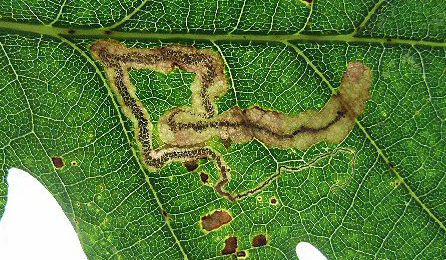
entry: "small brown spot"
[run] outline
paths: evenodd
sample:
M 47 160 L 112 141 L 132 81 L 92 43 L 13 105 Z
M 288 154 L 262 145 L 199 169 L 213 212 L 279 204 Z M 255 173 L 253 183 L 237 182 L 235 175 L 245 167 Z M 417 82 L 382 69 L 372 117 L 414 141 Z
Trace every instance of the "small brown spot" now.
M 252 246 L 254 247 L 258 247 L 263 246 L 267 244 L 267 240 L 264 234 L 260 234 L 256 236 L 255 236 L 252 241 Z
M 99 189 L 100 187 L 100 191 L 104 191 L 105 187 L 102 185 L 100 185 Z
M 271 198 L 270 204 L 271 203 L 273 205 L 277 205 L 277 199 L 275 198 Z
M 107 30 L 103 32 L 107 35 L 111 35 L 113 33 L 111 32 L 113 31 Z
M 257 199 L 257 201 L 261 202 L 262 201 L 262 197 L 260 196 L 258 196 Z
M 198 167 L 198 165 L 196 161 L 188 161 L 190 162 L 185 162 L 184 165 L 188 171 L 193 171 L 197 169 Z
M 72 29 L 67 32 L 70 34 L 75 34 L 76 32 L 76 31 Z
M 244 251 L 239 251 L 241 252 L 237 252 L 236 255 L 237 258 L 242 258 L 246 257 L 246 252 Z
M 301 0 L 311 5 L 313 2 L 313 0 Z
M 64 163 L 61 157 L 52 157 L 51 159 L 53 164 L 57 169 L 61 169 L 64 165 Z
M 232 221 L 232 217 L 231 216 L 227 211 L 219 210 L 218 210 L 209 215 L 203 216 L 201 219 L 201 223 L 203 228 L 207 231 L 211 231 L 216 229 Z
M 200 175 L 201 180 L 204 184 L 208 183 L 209 178 L 208 174 L 204 173 L 206 172 L 201 172 Z
M 237 238 L 235 237 L 230 237 L 225 240 L 225 246 L 223 250 L 222 249 L 222 254 L 225 255 L 232 254 L 236 252 L 237 246 Z
M 163 209 L 162 208 L 161 212 L 163 216 L 167 218 L 168 217 L 168 213 Z
M 73 166 L 77 166 L 79 164 L 75 161 L 72 161 L 71 164 Z
M 231 139 L 227 138 L 229 139 L 222 139 L 222 142 L 225 148 L 228 149 L 229 149 L 232 144 L 232 143 Z
M 391 168 L 394 168 L 395 166 L 393 162 L 389 161 L 388 164 Z
M 386 40 L 387 42 L 391 42 L 393 40 L 391 38 L 387 38 Z
M 76 225 L 79 225 L 79 220 L 76 218 L 74 218 L 74 221 Z

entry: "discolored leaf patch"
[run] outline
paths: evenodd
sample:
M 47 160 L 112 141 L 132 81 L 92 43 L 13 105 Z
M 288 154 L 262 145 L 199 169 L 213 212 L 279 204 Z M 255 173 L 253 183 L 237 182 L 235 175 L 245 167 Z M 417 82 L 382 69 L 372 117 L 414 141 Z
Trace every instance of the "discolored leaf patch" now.
M 254 247 L 258 247 L 265 246 L 267 244 L 267 240 L 265 235 L 264 234 L 260 234 L 256 236 L 255 236 L 252 241 L 252 246 Z
M 222 254 L 225 255 L 232 254 L 236 252 L 237 246 L 237 238 L 235 237 L 230 237 L 225 240 L 225 246 L 223 250 L 222 249 Z
M 202 145 L 216 136 L 221 139 L 226 149 L 230 147 L 231 143 L 244 144 L 256 139 L 265 145 L 282 149 L 295 148 L 303 150 L 323 141 L 330 143 L 341 143 L 349 134 L 354 127 L 356 118 L 364 112 L 366 102 L 370 99 L 371 71 L 368 66 L 360 62 L 350 62 L 343 76 L 339 92 L 331 97 L 322 110 L 318 111 L 308 110 L 296 115 L 290 115 L 256 106 L 244 109 L 234 106 L 219 115 L 216 100 L 226 94 L 229 87 L 229 82 L 224 72 L 224 62 L 221 56 L 209 50 L 198 50 L 193 47 L 180 45 L 171 45 L 160 48 L 148 49 L 128 48 L 120 42 L 99 40 L 91 46 L 92 55 L 105 66 L 107 78 L 113 91 L 122 105 L 124 114 L 134 123 L 135 134 L 143 163 L 149 171 L 158 171 L 171 161 L 183 162 L 189 172 L 198 169 L 197 159 L 213 160 L 220 170 L 220 178 L 214 189 L 221 195 L 231 201 L 236 201 L 259 192 L 276 178 L 280 177 L 280 172 L 274 175 L 254 189 L 238 194 L 232 194 L 224 190 L 224 186 L 230 181 L 230 168 L 221 154 L 212 147 Z M 192 94 L 192 103 L 190 107 L 182 106 L 166 111 L 159 119 L 159 135 L 164 143 L 162 147 L 155 149 L 152 144 L 152 135 L 153 127 L 149 113 L 136 95 L 136 90 L 130 79 L 129 71 L 135 69 L 148 69 L 163 73 L 168 73 L 176 68 L 197 74 L 191 86 Z
M 203 216 L 201 219 L 201 224 L 203 228 L 207 231 L 212 231 L 221 227 L 222 226 L 227 224 L 232 221 L 232 216 L 226 211 L 222 210 L 218 210 L 209 215 Z
M 64 163 L 62 158 L 60 157 L 52 157 L 51 159 L 54 166 L 55 167 L 57 168 L 55 169 L 60 169 L 64 167 Z
M 273 204 L 273 206 L 277 205 L 278 202 L 276 198 L 271 198 L 270 202 L 272 206 Z
M 193 171 L 197 169 L 198 168 L 198 164 L 196 160 L 192 161 L 188 161 L 184 163 L 184 165 L 188 171 Z
M 204 184 L 208 183 L 209 177 L 209 175 L 204 172 L 201 172 L 200 175 L 201 180 L 203 184 Z

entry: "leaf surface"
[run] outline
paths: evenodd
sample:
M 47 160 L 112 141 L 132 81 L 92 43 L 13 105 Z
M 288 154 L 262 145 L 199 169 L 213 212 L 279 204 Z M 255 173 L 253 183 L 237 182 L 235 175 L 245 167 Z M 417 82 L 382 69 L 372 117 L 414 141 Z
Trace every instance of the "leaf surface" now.
M 358 0 L 334 1 L 229 1 L 89 1 L 63 0 L 51 1 L 0 2 L 0 137 L 2 176 L 0 184 L 0 214 L 4 209 L 7 198 L 7 170 L 13 166 L 30 172 L 54 195 L 77 231 L 87 256 L 92 259 L 213 259 L 231 256 L 227 241 L 237 240 L 236 255 L 256 259 L 296 259 L 295 246 L 303 240 L 312 243 L 330 259 L 376 258 L 399 259 L 429 259 L 445 257 L 446 231 L 445 133 L 446 103 L 446 6 L 440 1 L 381 1 Z M 230 88 L 217 102 L 220 114 L 236 106 L 245 109 L 255 106 L 295 115 L 308 110 L 320 110 L 337 90 L 349 62 L 360 61 L 372 69 L 371 99 L 348 137 L 340 144 L 319 143 L 306 150 L 273 148 L 257 140 L 242 144 L 226 144 L 219 138 L 213 138 L 208 144 L 221 153 L 231 170 L 231 179 L 225 187 L 228 192 L 239 193 L 254 189 L 280 170 L 281 166 L 291 167 L 310 166 L 298 171 L 286 170 L 259 192 L 235 202 L 230 201 L 215 190 L 220 172 L 212 160 L 199 160 L 197 169 L 190 172 L 182 162 L 172 162 L 158 172 L 149 172 L 141 162 L 132 123 L 125 115 L 107 80 L 104 68 L 91 54 L 90 47 L 100 39 L 115 39 L 130 47 L 145 49 L 180 44 L 211 50 L 222 57 Z M 177 69 L 167 75 L 146 69 L 130 71 L 130 78 L 138 97 L 150 115 L 155 128 L 153 146 L 160 147 L 164 144 L 156 127 L 165 112 L 177 106 L 191 106 L 191 86 L 196 74 Z M 204 231 L 201 218 L 216 211 L 229 212 L 232 221 L 216 230 Z M 338 149 L 347 149 L 353 153 L 332 153 Z M 313 159 L 329 154 L 312 165 Z M 354 156 L 354 176 L 350 180 Z

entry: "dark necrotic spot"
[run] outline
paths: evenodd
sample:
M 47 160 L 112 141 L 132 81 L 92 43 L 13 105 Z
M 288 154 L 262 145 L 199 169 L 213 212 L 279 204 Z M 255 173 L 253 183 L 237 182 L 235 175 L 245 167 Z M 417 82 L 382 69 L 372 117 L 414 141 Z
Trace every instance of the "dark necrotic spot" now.
M 301 0 L 309 4 L 312 4 L 313 2 L 313 0 Z
M 277 199 L 276 198 L 272 198 L 270 202 L 271 202 L 272 205 L 277 205 Z
M 227 138 L 229 139 L 223 139 L 222 142 L 225 148 L 228 149 L 229 149 L 232 143 L 231 139 Z
M 64 163 L 61 157 L 52 157 L 51 159 L 54 166 L 58 169 L 62 168 L 64 165 Z
M 76 161 L 72 161 L 71 164 L 73 166 L 77 166 L 77 162 Z
M 227 211 L 219 210 L 218 210 L 209 215 L 203 216 L 201 219 L 201 223 L 203 228 L 207 231 L 211 231 L 216 229 L 232 221 L 232 217 L 231 216 Z
M 208 174 L 204 173 L 206 172 L 201 172 L 200 175 L 201 181 L 205 184 L 208 182 L 209 178 Z
M 393 40 L 390 38 L 385 39 L 388 41 L 386 42 L 391 42 Z
M 164 217 L 167 217 L 168 216 L 167 212 L 163 209 L 162 208 L 161 212 Z
M 260 235 L 255 236 L 252 241 L 252 246 L 254 247 L 258 247 L 263 246 L 267 244 L 267 240 L 264 234 L 260 234 Z
M 241 258 L 246 257 L 246 252 L 245 251 L 241 251 L 236 253 L 236 257 L 239 258 L 240 257 Z
M 222 249 L 222 254 L 225 255 L 232 254 L 236 252 L 237 246 L 237 238 L 235 237 L 230 237 L 225 240 L 225 246 L 223 250 Z
M 108 35 L 111 35 L 112 33 L 112 31 L 108 30 L 107 29 L 104 33 Z
M 70 34 L 75 34 L 76 32 L 76 31 L 72 29 L 67 32 Z
M 198 167 L 198 165 L 196 161 L 188 161 L 190 162 L 185 162 L 184 165 L 188 171 L 193 171 L 197 169 Z

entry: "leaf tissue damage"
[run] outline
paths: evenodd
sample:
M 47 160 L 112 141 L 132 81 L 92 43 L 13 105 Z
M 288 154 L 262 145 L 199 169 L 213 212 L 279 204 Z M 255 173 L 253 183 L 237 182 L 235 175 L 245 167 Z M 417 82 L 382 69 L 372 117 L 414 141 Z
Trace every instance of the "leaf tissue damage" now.
M 168 163 L 174 161 L 185 163 L 187 169 L 193 171 L 198 167 L 194 162 L 200 159 L 208 159 L 214 161 L 220 170 L 220 177 L 215 186 L 217 192 L 231 201 L 243 198 L 259 191 L 270 182 L 262 184 L 256 189 L 239 194 L 231 194 L 223 189 L 230 179 L 230 169 L 219 152 L 205 144 L 216 135 L 222 139 L 241 144 L 246 143 L 255 138 L 269 147 L 306 149 L 319 142 L 340 143 L 345 139 L 354 127 L 356 118 L 364 112 L 366 102 L 370 99 L 371 71 L 365 64 L 358 62 L 349 63 L 343 77 L 338 93 L 332 96 L 325 106 L 319 111 L 305 111 L 297 115 L 289 115 L 255 106 L 245 109 L 235 106 L 219 115 L 216 99 L 226 94 L 229 84 L 224 72 L 222 57 L 210 50 L 198 50 L 190 46 L 176 45 L 150 49 L 127 48 L 121 42 L 100 40 L 91 46 L 92 55 L 102 63 L 105 68 L 107 78 L 113 91 L 123 108 L 124 114 L 132 120 L 143 164 L 151 171 L 158 171 Z M 176 68 L 194 73 L 196 77 L 191 86 L 192 92 L 192 105 L 176 107 L 164 113 L 159 120 L 159 134 L 165 145 L 155 150 L 152 145 L 152 136 L 153 126 L 148 112 L 136 95 L 136 90 L 129 78 L 129 69 L 148 69 L 163 73 L 168 73 Z
M 203 228 L 207 231 L 212 231 L 221 227 L 222 226 L 227 224 L 232 221 L 232 217 L 229 213 L 229 212 L 222 210 L 217 210 L 210 214 L 202 217 L 201 220 L 201 224 Z
M 55 167 L 57 168 L 55 169 L 60 169 L 64 167 L 64 163 L 62 158 L 60 157 L 51 157 L 51 160 L 54 166 Z

